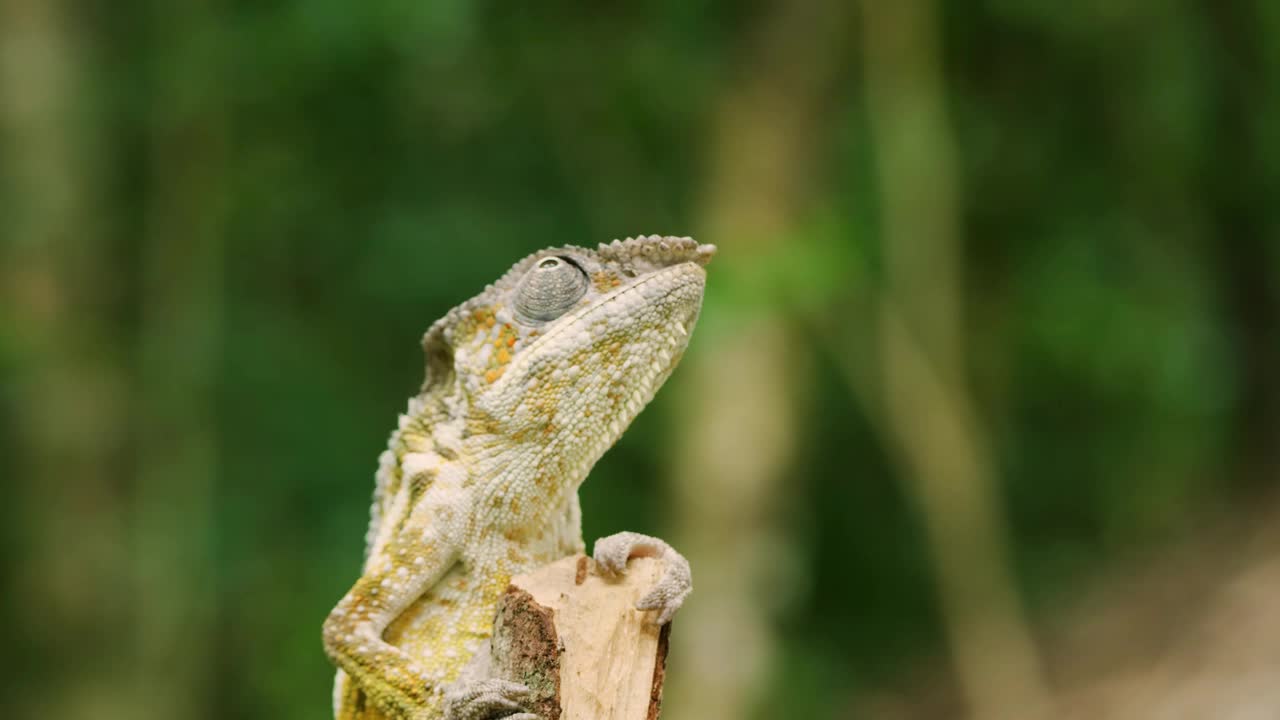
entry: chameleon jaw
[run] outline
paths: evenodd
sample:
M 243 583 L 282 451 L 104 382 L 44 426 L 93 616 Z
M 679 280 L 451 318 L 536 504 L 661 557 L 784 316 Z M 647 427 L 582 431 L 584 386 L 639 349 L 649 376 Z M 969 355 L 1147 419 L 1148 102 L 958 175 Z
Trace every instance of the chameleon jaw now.
M 496 464 L 508 469 L 494 475 L 482 495 L 525 496 L 524 504 L 532 504 L 531 496 L 556 496 L 576 490 L 594 465 L 655 395 L 682 357 L 700 310 L 706 272 L 695 262 L 683 262 L 649 274 L 568 315 L 550 331 L 536 339 L 481 396 L 473 396 L 473 402 L 490 421 L 488 439 L 475 438 L 477 443 L 490 444 L 499 436 L 508 450 Z

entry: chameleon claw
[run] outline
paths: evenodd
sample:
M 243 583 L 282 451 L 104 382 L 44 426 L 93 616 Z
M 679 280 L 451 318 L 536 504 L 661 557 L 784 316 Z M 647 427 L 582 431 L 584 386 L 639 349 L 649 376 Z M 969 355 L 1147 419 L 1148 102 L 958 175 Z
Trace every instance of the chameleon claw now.
M 445 720 L 539 720 L 538 716 L 527 712 L 523 705 L 532 695 L 531 691 L 523 684 L 495 678 L 489 678 L 457 686 L 445 694 Z
M 662 560 L 664 569 L 662 577 L 636 604 L 637 610 L 658 610 L 657 624 L 664 625 L 670 622 L 692 589 L 691 570 L 686 559 L 665 542 L 660 539 L 632 532 L 622 532 L 598 540 L 594 547 L 593 557 L 598 567 L 608 576 L 616 576 L 624 573 L 628 559 L 635 557 L 655 557 Z
M 642 610 L 659 610 L 657 625 L 664 625 L 670 622 L 692 589 L 688 564 L 683 557 L 677 555 L 678 563 L 671 562 L 659 583 L 637 603 L 636 608 Z

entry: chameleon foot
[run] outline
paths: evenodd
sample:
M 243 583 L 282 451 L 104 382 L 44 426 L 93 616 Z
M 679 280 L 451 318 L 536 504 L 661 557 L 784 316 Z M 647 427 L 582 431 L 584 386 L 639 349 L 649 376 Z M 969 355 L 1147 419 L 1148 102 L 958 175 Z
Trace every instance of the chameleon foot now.
M 530 699 L 530 690 L 522 684 L 494 678 L 459 684 L 445 694 L 445 720 L 540 720 L 539 716 L 525 711 L 521 703 Z
M 687 560 L 663 540 L 632 532 L 622 532 L 597 540 L 593 554 L 595 562 L 608 575 L 624 574 L 627 561 L 634 557 L 657 557 L 663 562 L 664 572 L 658 583 L 636 604 L 637 610 L 659 610 L 657 622 L 660 626 L 669 622 L 692 589 L 691 571 Z

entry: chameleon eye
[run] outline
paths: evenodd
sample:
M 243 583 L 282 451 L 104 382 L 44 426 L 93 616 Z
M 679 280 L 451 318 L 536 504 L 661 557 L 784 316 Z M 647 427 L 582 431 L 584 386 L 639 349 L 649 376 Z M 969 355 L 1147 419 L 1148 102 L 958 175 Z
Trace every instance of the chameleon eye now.
M 551 256 L 539 260 L 520 282 L 516 290 L 515 308 L 523 319 L 535 322 L 546 322 L 561 316 L 578 302 L 586 293 L 589 283 L 586 273 L 571 258 Z

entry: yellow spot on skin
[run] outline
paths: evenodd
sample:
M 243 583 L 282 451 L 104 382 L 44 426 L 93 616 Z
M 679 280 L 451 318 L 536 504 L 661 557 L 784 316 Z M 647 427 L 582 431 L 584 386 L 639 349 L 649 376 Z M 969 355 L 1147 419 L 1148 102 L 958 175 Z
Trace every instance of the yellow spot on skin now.
M 592 275 L 592 283 L 597 291 L 604 292 L 612 288 L 617 287 L 622 283 L 616 273 L 610 271 L 602 270 Z
M 495 368 L 488 370 L 485 374 L 485 381 L 491 384 L 497 381 L 502 375 L 505 368 Z
M 498 432 L 500 425 L 493 416 L 473 409 L 473 415 L 467 419 L 467 426 L 468 434 L 473 435 L 493 434 Z
M 476 323 L 483 324 L 487 327 L 492 327 L 495 321 L 494 316 L 494 312 L 492 308 L 485 307 L 483 308 L 478 308 L 472 313 Z
M 512 347 L 518 338 L 518 331 L 508 323 L 504 323 L 490 342 L 495 350 L 489 357 L 488 364 L 488 370 L 485 376 L 489 383 L 494 382 L 501 374 L 504 367 L 511 362 L 512 354 L 508 348 Z

